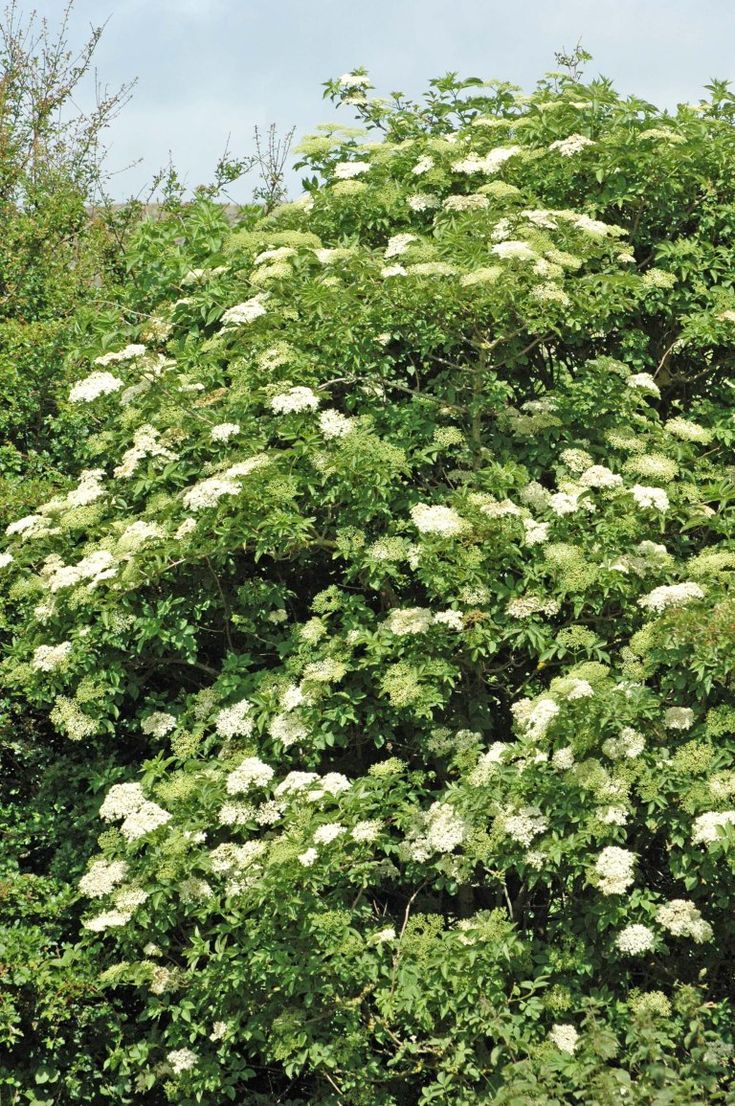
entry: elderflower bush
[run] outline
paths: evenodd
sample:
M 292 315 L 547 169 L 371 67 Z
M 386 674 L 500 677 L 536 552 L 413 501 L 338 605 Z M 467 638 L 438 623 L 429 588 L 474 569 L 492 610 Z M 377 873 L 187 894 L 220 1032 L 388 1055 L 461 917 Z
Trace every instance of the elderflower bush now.
M 359 72 L 331 87 L 388 134 L 380 143 L 337 131 L 306 142 L 304 159 L 316 175 L 306 198 L 189 250 L 144 227 L 162 254 L 120 315 L 118 342 L 73 366 L 67 419 L 89 419 L 74 482 L 25 517 L 9 519 L 0 565 L 17 630 L 3 664 L 4 681 L 66 741 L 119 756 L 99 801 L 99 842 L 79 883 L 82 949 L 99 969 L 98 984 L 144 1013 L 133 1034 L 111 1044 L 104 1065 L 125 1093 L 215 1105 L 226 1099 L 383 1105 L 538 1101 L 643 1102 L 658 1079 L 724 1104 L 731 1070 L 730 976 L 735 828 L 735 708 L 732 703 L 732 389 L 718 350 L 727 326 L 725 291 L 700 285 L 684 296 L 685 272 L 663 248 L 652 271 L 637 218 L 614 220 L 589 182 L 603 184 L 630 128 L 645 129 L 606 93 L 599 112 L 573 81 L 522 100 L 506 87 L 463 86 L 472 108 L 460 119 L 443 110 L 434 131 L 406 106 L 382 107 Z M 685 349 L 715 367 L 691 404 L 679 403 L 675 376 Z M 666 144 L 641 150 L 641 176 L 666 163 Z M 682 108 L 675 136 L 693 142 L 699 116 Z M 660 348 L 661 319 L 678 333 L 679 349 Z

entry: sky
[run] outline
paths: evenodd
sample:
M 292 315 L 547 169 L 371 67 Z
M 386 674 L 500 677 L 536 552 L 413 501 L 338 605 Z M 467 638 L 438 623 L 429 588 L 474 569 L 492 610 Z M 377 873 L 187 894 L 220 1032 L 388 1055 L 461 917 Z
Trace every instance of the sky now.
M 228 140 L 232 154 L 251 152 L 253 128 L 275 123 L 282 132 L 294 126 L 298 137 L 335 118 L 331 105 L 322 100 L 323 81 L 365 64 L 379 94 L 396 90 L 419 95 L 429 79 L 455 69 L 461 74 L 507 80 L 527 88 L 554 65 L 554 51 L 572 48 L 578 39 L 593 56 L 585 75 L 610 77 L 621 91 L 634 93 L 665 107 L 697 99 L 710 77 L 735 78 L 735 3 L 728 0 L 327 0 L 76 0 L 71 21 L 70 43 L 80 43 L 91 24 L 107 23 L 95 60 L 101 81 L 112 86 L 137 78 L 133 98 L 112 125 L 108 138 L 112 194 L 119 199 L 145 192 L 153 174 L 171 159 L 190 188 L 209 181 Z M 53 27 L 63 10 L 65 0 L 27 0 Z M 246 180 L 233 188 L 232 199 L 246 201 L 254 182 Z M 299 194 L 298 176 L 290 177 L 290 192 Z M 88 94 L 82 89 L 78 102 L 84 107 Z M 344 108 L 338 118 L 352 122 Z

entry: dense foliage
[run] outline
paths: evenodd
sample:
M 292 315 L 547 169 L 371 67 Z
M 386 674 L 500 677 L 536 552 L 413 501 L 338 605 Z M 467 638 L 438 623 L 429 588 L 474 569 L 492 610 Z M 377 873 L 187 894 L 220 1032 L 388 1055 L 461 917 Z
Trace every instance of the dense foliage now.
M 707 101 L 667 114 L 597 83 L 552 74 L 528 97 L 508 85 L 441 79 L 421 103 L 374 100 L 360 71 L 329 84 L 327 93 L 354 106 L 370 133 L 328 127 L 302 144 L 307 195 L 233 231 L 205 199 L 179 218 L 142 226 L 128 248 L 125 298 L 116 318 L 91 319 L 68 359 L 68 399 L 57 423 L 75 447 L 76 471 L 28 515 L 9 518 L 2 553 L 8 706 L 46 763 L 2 888 L 5 991 L 0 1026 L 8 1101 L 393 1106 L 732 1104 L 735 864 L 734 540 L 733 385 L 735 207 L 733 97 L 718 84 Z M 27 795 L 7 802 L 8 825 Z

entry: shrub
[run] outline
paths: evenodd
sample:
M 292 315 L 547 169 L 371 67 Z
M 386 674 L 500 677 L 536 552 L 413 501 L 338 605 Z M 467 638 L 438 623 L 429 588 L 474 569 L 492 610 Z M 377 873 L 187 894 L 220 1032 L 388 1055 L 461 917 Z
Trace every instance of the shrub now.
M 13 634 L 2 673 L 11 693 L 73 748 L 116 761 L 85 784 L 99 809 L 99 837 L 79 886 L 83 923 L 76 953 L 99 968 L 98 985 L 126 1010 L 99 1066 L 105 1099 L 119 1102 L 424 1104 L 731 1103 L 735 711 L 732 702 L 732 471 L 731 96 L 719 85 L 702 105 L 667 115 L 638 100 L 621 101 L 607 83 L 553 77 L 527 98 L 508 86 L 444 78 L 421 104 L 373 101 L 360 71 L 327 86 L 381 132 L 380 142 L 337 131 L 306 140 L 307 197 L 229 232 L 202 199 L 179 242 L 163 227 L 142 226 L 130 247 L 131 289 L 115 335 L 89 329 L 89 358 L 77 357 L 63 425 L 77 427 L 78 478 L 10 527 L 2 557 Z M 56 1099 L 81 1095 L 63 1060 Z M 26 1061 L 13 1039 L 8 1044 L 19 1071 Z

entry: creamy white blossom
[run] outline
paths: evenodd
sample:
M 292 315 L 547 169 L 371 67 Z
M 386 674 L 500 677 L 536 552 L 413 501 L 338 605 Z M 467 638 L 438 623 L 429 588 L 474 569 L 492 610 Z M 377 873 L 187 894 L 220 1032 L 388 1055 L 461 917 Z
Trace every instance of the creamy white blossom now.
M 382 256 L 386 259 L 401 255 L 408 250 L 412 242 L 417 241 L 417 236 L 411 233 L 401 233 L 390 237 Z
M 240 433 L 241 426 L 236 423 L 222 423 L 214 425 L 211 429 L 210 434 L 212 441 L 219 442 L 226 442 L 232 437 Z
M 170 1051 L 166 1058 L 174 1074 L 180 1074 L 195 1067 L 198 1062 L 199 1058 L 197 1054 L 188 1048 L 183 1048 Z
M 527 242 L 519 240 L 509 240 L 497 243 L 491 247 L 491 253 L 503 259 L 532 260 L 538 255 Z
M 81 893 L 90 898 L 99 898 L 108 894 L 125 878 L 128 868 L 127 862 L 121 860 L 109 861 L 104 857 L 100 857 L 92 863 L 79 882 L 79 889 Z
M 561 1051 L 571 1054 L 575 1052 L 579 1039 L 579 1035 L 575 1027 L 570 1024 L 554 1024 L 549 1034 L 549 1040 Z
M 123 387 L 123 381 L 109 372 L 94 372 L 85 379 L 76 383 L 71 389 L 69 395 L 69 401 L 73 403 L 90 402 L 102 395 L 112 394 Z
M 146 734 L 159 738 L 164 737 L 176 727 L 177 721 L 175 716 L 166 712 L 154 712 L 141 721 L 141 731 Z
M 719 830 L 723 827 L 735 825 L 735 810 L 729 810 L 718 812 L 706 812 L 694 819 L 692 838 L 693 844 L 708 844 L 716 841 L 720 835 Z
M 140 809 L 145 800 L 141 785 L 137 781 L 113 785 L 110 789 L 102 804 L 99 814 L 104 821 L 115 821 L 124 818 Z
M 279 394 L 273 397 L 270 402 L 271 409 L 277 414 L 296 413 L 307 410 L 316 410 L 321 400 L 312 389 L 304 386 L 294 386 L 287 392 Z
M 619 951 L 627 955 L 638 956 L 650 951 L 655 945 L 655 934 L 647 926 L 640 924 L 631 924 L 622 929 L 616 937 L 615 944 Z
M 670 707 L 665 710 L 664 717 L 664 724 L 668 729 L 679 730 L 686 730 L 690 729 L 694 722 L 695 715 L 693 709 L 682 707 Z
M 258 318 L 266 314 L 266 308 L 259 297 L 254 297 L 226 310 L 221 317 L 221 321 L 225 326 L 232 327 L 248 324 L 254 321 Z
M 38 671 L 52 672 L 64 665 L 72 650 L 72 644 L 69 640 L 53 646 L 45 645 L 36 646 L 31 661 L 31 666 Z
M 360 161 L 338 163 L 334 168 L 334 176 L 339 180 L 349 180 L 361 175 L 369 170 L 371 166 L 369 162 Z
M 251 756 L 244 759 L 237 768 L 228 774 L 226 782 L 226 789 L 228 794 L 238 794 L 246 792 L 254 788 L 261 788 L 266 786 L 274 776 L 274 769 L 255 756 Z
M 557 140 L 550 144 L 549 149 L 558 151 L 563 156 L 569 157 L 578 153 L 585 148 L 594 144 L 590 139 L 583 135 L 579 134 L 572 134 L 566 138 Z
M 644 609 L 659 613 L 670 608 L 680 607 L 704 597 L 704 592 L 698 584 L 691 582 L 684 582 L 679 584 L 659 586 L 638 600 L 639 605 Z
M 135 840 L 154 831 L 171 820 L 171 814 L 153 801 L 144 801 L 135 811 L 128 814 L 121 825 L 120 830 L 124 837 L 129 841 Z
M 330 439 L 339 438 L 344 436 L 352 431 L 354 427 L 354 420 L 344 415 L 333 409 L 325 409 L 320 413 L 318 421 L 320 429 L 325 438 Z
M 657 922 L 666 930 L 676 937 L 689 937 L 696 943 L 705 943 L 711 940 L 713 936 L 713 931 L 711 925 L 705 921 L 695 904 L 687 900 L 675 899 L 659 906 L 656 915 Z
M 330 843 L 346 832 L 345 827 L 337 823 L 327 823 L 317 828 L 313 836 L 314 844 L 328 844 Z
M 130 361 L 143 356 L 146 352 L 146 345 L 138 343 L 133 343 L 128 345 L 121 350 L 106 353 L 95 358 L 94 363 L 99 366 L 104 367 L 113 363 L 120 363 Z
M 633 388 L 656 397 L 660 397 L 660 390 L 653 377 L 650 373 L 644 372 L 633 374 L 628 377 L 626 383 L 628 387 Z
M 506 834 L 521 845 L 528 847 L 534 838 L 546 832 L 549 825 L 548 819 L 536 807 L 523 807 L 519 811 L 502 816 L 501 823 Z
M 609 846 L 603 849 L 595 864 L 595 871 L 598 877 L 598 886 L 604 895 L 619 894 L 624 893 L 634 880 L 634 869 L 636 858 L 636 854 L 628 850 L 615 846 Z
M 422 175 L 434 167 L 434 160 L 428 155 L 423 155 L 411 170 L 414 175 Z
M 467 529 L 468 523 L 452 508 L 440 505 L 431 505 L 420 503 L 412 507 L 410 513 L 414 524 L 421 533 L 437 534 L 444 537 L 455 536 Z
M 83 922 L 83 927 L 93 932 L 101 932 L 109 928 L 117 927 L 125 925 L 132 918 L 132 912 L 128 911 L 114 910 L 110 910 Z

